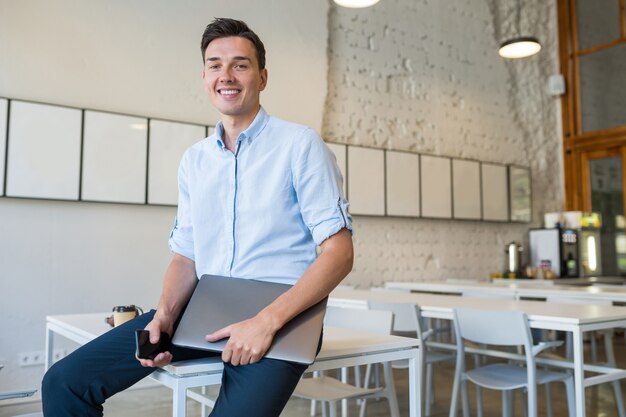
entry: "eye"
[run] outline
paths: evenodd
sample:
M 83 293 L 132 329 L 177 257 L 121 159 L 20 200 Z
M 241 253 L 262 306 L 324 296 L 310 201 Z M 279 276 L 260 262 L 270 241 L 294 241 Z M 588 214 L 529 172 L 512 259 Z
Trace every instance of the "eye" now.
M 208 70 L 215 70 L 219 68 L 219 65 L 214 63 L 210 64 L 208 64 L 207 67 Z
M 235 69 L 238 69 L 243 70 L 248 68 L 249 67 L 245 64 L 236 64 L 235 67 Z

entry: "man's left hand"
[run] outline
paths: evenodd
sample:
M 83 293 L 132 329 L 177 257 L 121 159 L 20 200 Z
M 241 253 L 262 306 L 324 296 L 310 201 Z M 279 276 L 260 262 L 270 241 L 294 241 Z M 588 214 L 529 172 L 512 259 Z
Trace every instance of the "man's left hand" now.
M 252 364 L 259 361 L 264 355 L 270 347 L 275 334 L 274 327 L 270 319 L 266 316 L 259 314 L 253 318 L 229 325 L 206 336 L 205 339 L 210 342 L 214 342 L 228 337 L 230 338 L 226 345 L 222 354 L 222 361 L 229 362 L 234 366 Z

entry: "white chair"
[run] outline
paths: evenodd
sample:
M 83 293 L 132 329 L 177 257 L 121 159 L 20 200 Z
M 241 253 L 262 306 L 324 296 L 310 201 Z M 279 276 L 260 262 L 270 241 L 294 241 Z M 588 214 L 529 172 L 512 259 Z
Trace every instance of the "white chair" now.
M 385 385 L 380 387 L 366 388 L 352 385 L 329 376 L 323 375 L 301 379 L 296 388 L 293 395 L 298 397 L 322 402 L 323 412 L 325 416 L 325 405 L 329 405 L 331 417 L 337 417 L 337 402 L 346 399 L 360 399 L 385 397 L 389 403 L 391 417 L 400 417 L 400 416 L 391 367 L 388 363 L 383 363 Z M 393 323 L 393 313 L 386 311 L 374 311 L 359 309 L 332 307 L 328 307 L 326 312 L 325 325 L 335 327 L 340 327 L 382 334 L 391 334 Z M 360 417 L 364 417 L 366 410 L 366 402 L 362 400 L 360 410 Z M 369 365 L 365 377 L 369 377 Z
M 428 348 L 426 342 L 428 338 L 434 334 L 432 329 L 423 331 L 423 321 L 421 315 L 419 306 L 412 303 L 398 303 L 378 301 L 369 299 L 368 302 L 368 307 L 373 310 L 380 310 L 391 311 L 394 315 L 393 334 L 407 337 L 416 337 L 422 341 L 420 352 L 420 369 L 425 369 L 427 373 L 421 372 L 420 388 L 423 394 L 425 415 L 429 416 L 431 412 L 431 407 L 434 402 L 434 390 L 432 366 L 437 363 L 454 360 L 454 354 L 435 351 Z M 408 368 L 408 361 L 392 361 L 393 368 Z
M 530 417 L 537 417 L 537 385 L 560 381 L 565 383 L 567 394 L 569 416 L 574 417 L 574 393 L 573 378 L 569 373 L 541 370 L 537 370 L 535 364 L 535 356 L 545 349 L 560 344 L 559 342 L 542 342 L 537 345 L 533 345 L 527 317 L 525 313 L 517 311 L 495 311 L 471 309 L 455 309 L 453 314 L 457 345 L 457 360 L 449 417 L 456 417 L 459 388 L 461 388 L 464 417 L 469 417 L 469 401 L 466 381 L 471 381 L 479 387 L 503 391 L 502 414 L 508 417 L 512 415 L 512 398 L 513 390 L 522 388 L 527 390 L 527 410 Z M 511 363 L 493 363 L 467 370 L 465 366 L 465 353 L 464 344 L 465 340 L 481 344 L 501 346 L 524 346 L 525 368 Z
M 614 330 L 610 330 L 604 330 L 597 332 L 590 332 L 591 342 L 592 363 L 599 364 L 597 357 L 597 353 L 596 334 L 600 334 L 604 340 L 604 344 L 606 360 L 606 365 L 612 367 L 616 367 L 616 362 L 613 345 Z M 574 297 L 560 296 L 548 296 L 546 302 L 559 303 L 597 305 L 612 305 L 612 301 L 594 298 Z M 620 381 L 613 381 L 612 386 L 615 398 L 615 402 L 619 417 L 626 417 L 626 411 L 624 405 L 624 397 L 621 388 Z M 566 358 L 571 360 L 573 358 L 572 337 L 572 333 L 566 332 Z

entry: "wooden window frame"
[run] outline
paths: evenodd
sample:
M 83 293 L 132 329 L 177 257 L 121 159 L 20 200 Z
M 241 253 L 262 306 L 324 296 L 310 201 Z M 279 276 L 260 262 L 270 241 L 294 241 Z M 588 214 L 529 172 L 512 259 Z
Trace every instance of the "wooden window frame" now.
M 589 210 L 591 205 L 589 186 L 589 176 L 588 161 L 599 157 L 602 152 L 612 155 L 622 154 L 623 178 L 626 186 L 626 150 L 626 125 L 603 130 L 583 133 L 581 112 L 579 58 L 586 55 L 626 43 L 626 0 L 619 0 L 620 18 L 620 38 L 606 43 L 579 50 L 576 26 L 575 0 L 557 0 L 558 31 L 560 68 L 566 83 L 567 91 L 561 98 L 565 195 L 565 210 Z

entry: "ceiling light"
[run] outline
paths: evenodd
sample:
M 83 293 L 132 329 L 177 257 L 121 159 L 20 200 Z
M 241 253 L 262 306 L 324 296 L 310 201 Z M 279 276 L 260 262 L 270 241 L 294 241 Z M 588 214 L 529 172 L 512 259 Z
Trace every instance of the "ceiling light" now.
M 355 8 L 363 8 L 371 6 L 377 3 L 378 3 L 379 0 L 334 0 L 336 4 L 337 4 L 344 7 Z
M 499 49 L 499 56 L 506 58 L 524 58 L 536 54 L 541 50 L 541 46 L 538 40 L 533 37 L 518 37 L 506 41 L 502 43 Z
M 507 40 L 500 45 L 499 51 L 499 55 L 504 58 L 522 58 L 531 56 L 537 53 L 541 50 L 541 46 L 537 38 L 530 36 L 521 36 L 521 1 L 518 0 L 516 14 L 516 36 Z

